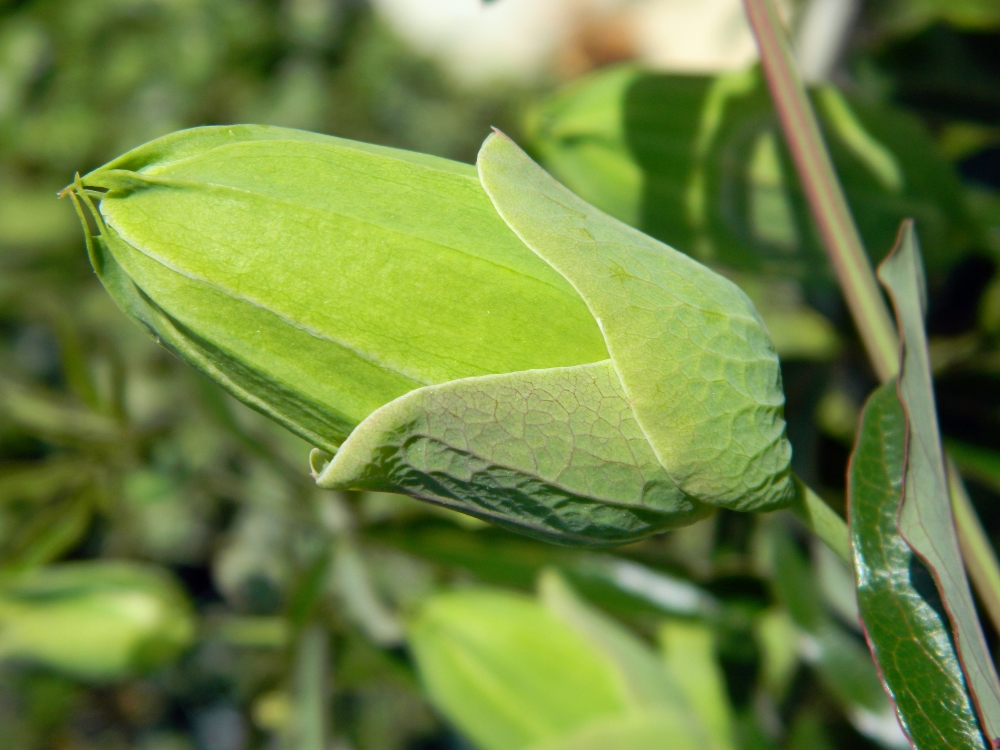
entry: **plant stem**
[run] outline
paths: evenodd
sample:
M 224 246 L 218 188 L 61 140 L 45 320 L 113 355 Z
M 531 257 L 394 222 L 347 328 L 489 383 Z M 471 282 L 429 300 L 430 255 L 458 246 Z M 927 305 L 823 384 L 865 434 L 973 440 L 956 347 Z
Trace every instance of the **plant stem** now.
M 883 297 L 820 131 L 818 122 L 799 74 L 773 0 L 744 0 L 747 15 L 758 42 L 762 64 L 793 160 L 840 285 L 875 372 L 883 383 L 895 377 L 899 369 L 898 339 L 889 309 Z M 973 508 L 953 462 L 948 457 L 951 499 L 961 550 L 970 579 L 987 608 L 995 628 L 1000 632 L 1000 563 Z
M 996 553 L 980 523 L 963 483 L 957 467 L 951 457 L 946 458 L 951 499 L 960 545 L 970 578 L 995 628 L 1000 633 L 1000 567 L 997 563 Z
M 853 565 L 848 528 L 843 519 L 820 497 L 797 476 L 792 476 L 797 492 L 789 510 L 811 531 L 848 565 Z
M 821 134 L 819 125 L 799 75 L 773 0 L 744 0 L 748 17 L 757 39 L 763 67 L 787 141 L 815 220 L 826 246 L 849 308 L 878 377 L 884 382 L 894 376 L 899 370 L 898 338 L 887 306 L 874 274 Z

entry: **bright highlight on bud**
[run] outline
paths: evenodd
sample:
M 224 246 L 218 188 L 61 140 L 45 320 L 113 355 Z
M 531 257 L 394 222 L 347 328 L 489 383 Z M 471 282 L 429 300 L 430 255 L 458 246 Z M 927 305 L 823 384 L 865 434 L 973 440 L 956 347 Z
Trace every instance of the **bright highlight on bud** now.
M 70 190 L 85 222 L 94 268 L 118 304 L 170 348 L 245 401 L 324 450 L 313 462 L 320 486 L 336 489 L 373 489 L 411 494 L 537 536 L 568 543 L 617 543 L 697 520 L 717 505 L 742 510 L 770 509 L 786 503 L 792 493 L 779 367 L 769 337 L 750 301 L 736 286 L 691 259 L 601 213 L 558 185 L 508 139 L 493 135 L 483 146 L 478 169 L 441 159 L 280 128 L 244 126 L 186 130 L 147 144 L 78 180 Z

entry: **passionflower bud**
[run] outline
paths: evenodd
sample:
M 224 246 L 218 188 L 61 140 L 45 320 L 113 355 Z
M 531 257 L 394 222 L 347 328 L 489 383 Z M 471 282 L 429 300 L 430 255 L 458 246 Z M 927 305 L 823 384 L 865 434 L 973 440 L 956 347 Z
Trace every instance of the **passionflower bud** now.
M 719 506 L 751 511 L 779 506 L 792 495 L 779 364 L 764 325 L 746 296 L 732 283 L 686 256 L 610 218 L 561 187 L 506 137 L 495 134 L 484 143 L 477 169 L 447 160 L 281 128 L 242 126 L 185 130 L 142 146 L 76 181 L 70 190 L 85 222 L 93 266 L 118 304 L 167 346 L 239 397 L 318 446 L 312 465 L 320 487 L 400 492 L 562 543 L 616 543 L 692 522 Z

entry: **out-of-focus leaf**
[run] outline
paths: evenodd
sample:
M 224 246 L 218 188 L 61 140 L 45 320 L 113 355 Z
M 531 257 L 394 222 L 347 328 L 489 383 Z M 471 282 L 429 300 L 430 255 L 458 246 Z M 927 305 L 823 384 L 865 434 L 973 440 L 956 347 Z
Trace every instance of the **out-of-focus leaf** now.
M 638 422 L 666 473 L 686 494 L 712 505 L 747 510 L 781 507 L 791 499 L 793 489 L 789 473 L 790 447 L 786 437 L 778 362 L 766 330 L 749 300 L 736 286 L 686 256 L 618 222 L 578 198 L 542 170 L 509 139 L 495 133 L 483 144 L 478 161 L 482 183 L 501 216 L 522 240 L 575 286 L 601 324 L 612 362 Z
M 1 657 L 31 660 L 82 678 L 102 681 L 118 679 L 157 667 L 173 659 L 191 643 L 194 633 L 193 614 L 183 591 L 171 577 L 159 569 L 132 563 L 88 562 L 61 564 L 3 577 L 0 581 L 0 653 Z
M 332 489 L 358 488 L 401 492 L 473 515 L 533 536 L 562 543 L 611 544 L 638 539 L 658 530 L 687 524 L 712 512 L 711 508 L 685 496 L 663 470 L 635 418 L 610 362 L 473 378 L 418 389 L 379 409 L 351 434 L 331 462 L 317 472 L 317 485 Z
M 761 682 L 777 700 L 781 700 L 789 686 L 799 662 L 798 655 L 798 631 L 794 622 L 784 608 L 775 607 L 764 612 L 754 622 L 754 632 L 761 654 Z
M 537 150 L 540 160 L 553 175 L 583 199 L 630 225 L 636 226 L 640 219 L 640 207 L 643 185 L 643 172 L 629 155 L 621 112 L 624 106 L 626 93 L 635 80 L 637 71 L 633 66 L 623 65 L 578 79 L 543 104 L 529 111 L 526 133 Z
M 644 711 L 673 710 L 686 705 L 686 698 L 679 684 L 665 668 L 654 651 L 622 626 L 606 615 L 588 605 L 571 589 L 557 572 L 551 569 L 543 572 L 539 579 L 539 597 L 543 605 L 557 617 L 589 641 L 594 652 L 602 654 L 614 663 L 630 707 Z
M 688 727 L 678 714 L 641 713 L 593 721 L 566 737 L 532 746 L 529 750 L 662 750 L 666 748 L 673 750 L 698 750 L 704 746 L 700 740 L 690 735 Z
M 972 30 L 985 30 L 1000 26 L 1000 7 L 992 0 L 893 0 L 879 7 L 877 17 L 879 23 L 885 27 L 885 31 L 894 35 L 908 35 L 936 22 L 942 22 Z
M 733 750 L 734 745 L 732 709 L 726 687 L 725 678 L 716 657 L 714 635 L 710 627 L 698 621 L 670 619 L 661 626 L 658 633 L 661 647 L 669 670 L 681 687 L 689 704 L 697 715 L 709 741 L 708 746 L 720 750 Z
M 298 640 L 293 671 L 293 700 L 287 730 L 286 740 L 289 746 L 299 750 L 326 750 L 328 746 L 329 655 L 326 630 L 320 623 L 310 623 L 303 630 Z
M 1000 491 L 1000 453 L 989 449 L 955 440 L 946 439 L 945 444 L 949 454 L 954 460 L 960 469 L 963 476 L 983 484 L 995 490 Z
M 119 424 L 113 419 L 85 408 L 59 395 L 54 394 L 4 378 L 0 383 L 0 415 L 5 416 L 30 433 L 59 442 L 114 443 L 122 439 L 123 433 Z
M 592 643 L 531 598 L 497 591 L 469 590 L 437 595 L 425 601 L 410 626 L 409 642 L 429 698 L 463 733 L 484 750 L 516 750 L 559 738 L 603 716 L 621 715 L 629 708 L 630 698 L 612 661 L 594 649 Z
M 43 565 L 53 561 L 72 549 L 82 538 L 89 527 L 95 508 L 95 488 L 88 487 L 31 515 L 0 555 L 4 567 L 18 569 Z
M 1000 741 L 1000 682 L 984 639 L 959 548 L 939 432 L 924 324 L 927 294 L 917 238 L 912 223 L 906 222 L 902 228 L 898 245 L 879 269 L 879 276 L 892 298 L 903 343 L 903 361 L 898 383 L 898 395 L 906 415 L 906 458 L 902 502 L 899 511 L 899 533 L 929 570 L 934 579 L 950 622 L 957 652 L 983 728 L 990 742 Z
M 866 405 L 849 472 L 850 522 L 858 582 L 859 606 L 872 651 L 880 666 L 882 680 L 894 702 L 904 731 L 917 748 L 968 748 L 978 750 L 986 748 L 949 634 L 949 625 L 931 575 L 900 535 L 897 520 L 904 483 L 906 416 L 892 381 L 875 392 Z
M 636 227 L 703 260 L 716 260 L 741 270 L 770 270 L 807 279 L 822 276 L 826 263 L 809 215 L 805 197 L 784 147 L 771 101 L 756 71 L 731 73 L 718 76 L 654 75 L 627 68 L 600 73 L 558 94 L 532 114 L 531 139 L 544 164 L 578 194 L 591 196 L 595 205 L 620 217 L 637 216 Z M 890 248 L 900 220 L 915 216 L 924 239 L 930 269 L 935 275 L 982 238 L 980 229 L 964 204 L 962 187 L 951 165 L 937 151 L 933 139 L 915 119 L 900 110 L 846 96 L 827 86 L 813 95 L 830 150 L 866 246 L 877 259 Z M 639 206 L 605 202 L 593 186 L 612 172 L 624 173 L 641 169 L 643 195 Z M 602 154 L 601 168 L 593 167 L 590 152 Z

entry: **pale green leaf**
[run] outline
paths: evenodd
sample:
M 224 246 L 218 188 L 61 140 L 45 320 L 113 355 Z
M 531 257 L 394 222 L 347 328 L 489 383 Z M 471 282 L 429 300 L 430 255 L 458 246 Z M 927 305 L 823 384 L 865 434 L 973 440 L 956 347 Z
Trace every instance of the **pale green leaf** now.
M 670 618 L 660 626 L 658 634 L 668 669 L 680 686 L 689 704 L 698 717 L 708 739 L 708 747 L 718 750 L 734 750 L 733 716 L 724 676 L 716 655 L 714 633 L 708 625 L 700 621 Z
M 688 709 L 686 695 L 655 651 L 622 626 L 603 613 L 584 602 L 555 570 L 549 569 L 541 574 L 538 585 L 539 597 L 544 606 L 558 618 L 586 639 L 595 653 L 601 653 L 614 664 L 630 707 L 636 710 L 648 711 Z M 691 728 L 697 734 L 697 722 L 691 722 Z
M 422 606 L 410 626 L 409 641 L 423 684 L 433 704 L 482 750 L 519 750 L 547 741 L 557 740 L 600 717 L 622 715 L 630 705 L 612 661 L 596 651 L 588 640 L 529 597 L 481 589 L 442 594 L 430 598 Z
M 634 714 L 598 720 L 567 736 L 531 747 L 530 750 L 665 750 L 701 750 L 705 746 L 689 733 L 682 715 L 678 711 Z
M 606 339 L 611 358 L 637 420 L 667 474 L 687 494 L 708 503 L 745 511 L 779 507 L 790 500 L 793 490 L 789 470 L 791 448 L 786 438 L 780 368 L 764 325 L 746 295 L 733 284 L 688 257 L 600 212 L 557 183 L 505 136 L 493 135 L 483 144 L 478 161 L 481 179 L 498 212 L 524 242 L 570 281 L 587 302 Z
M 192 642 L 194 635 L 193 613 L 184 593 L 171 576 L 159 569 L 134 563 L 90 561 L 63 564 L 40 568 L 0 579 L 0 658 L 26 659 L 81 678 L 104 681 L 123 678 L 161 665 L 174 658 Z

